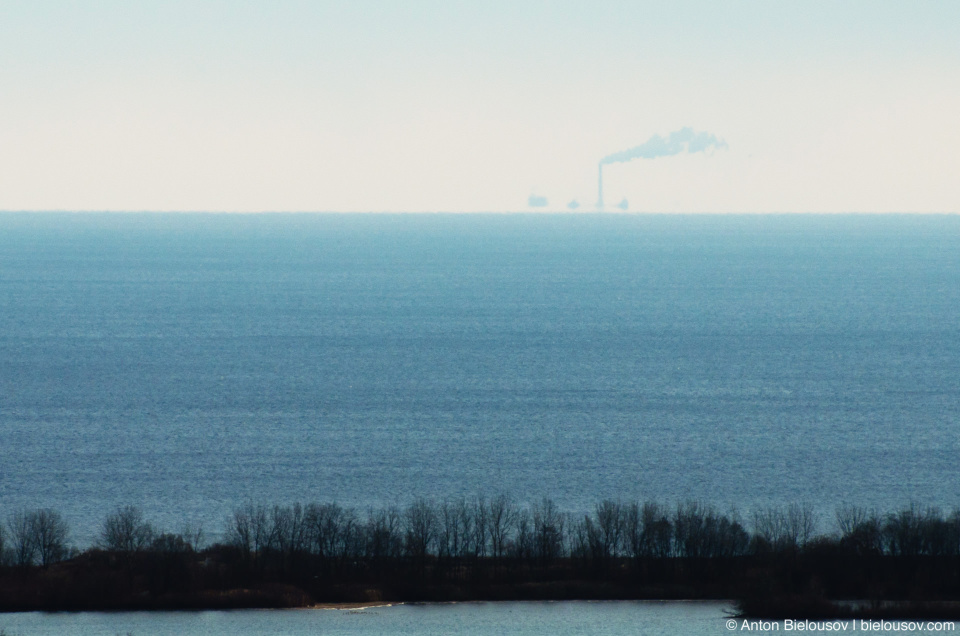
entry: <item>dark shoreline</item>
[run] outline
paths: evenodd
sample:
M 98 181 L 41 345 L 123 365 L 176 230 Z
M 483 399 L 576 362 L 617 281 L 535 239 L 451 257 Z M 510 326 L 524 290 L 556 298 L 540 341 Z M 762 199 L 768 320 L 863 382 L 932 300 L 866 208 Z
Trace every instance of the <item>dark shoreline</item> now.
M 837 511 L 838 532 L 830 535 L 815 534 L 812 513 L 801 505 L 755 513 L 751 534 L 736 516 L 721 513 L 696 501 L 669 508 L 653 503 L 600 502 L 592 514 L 579 517 L 559 512 L 549 499 L 525 509 L 502 496 L 440 503 L 418 500 L 403 509 L 371 510 L 364 516 L 334 503 L 268 507 L 249 504 L 237 509 L 227 523 L 226 541 L 204 548 L 200 531 L 177 534 L 157 532 L 135 507 L 122 507 L 103 520 L 98 547 L 80 551 L 67 545 L 68 527 L 54 510 L 21 511 L 10 516 L 0 537 L 0 611 L 175 610 L 314 607 L 321 604 L 480 601 L 609 600 L 734 600 L 733 614 L 740 617 L 779 619 L 901 618 L 960 619 L 960 514 L 911 506 L 885 516 L 853 508 Z
M 246 563 L 233 547 L 215 546 L 203 551 L 173 555 L 131 554 L 91 550 L 72 559 L 44 567 L 0 568 L 0 612 L 45 611 L 181 611 L 268 608 L 350 607 L 418 602 L 525 601 L 686 600 L 730 602 L 730 615 L 738 618 L 789 619 L 903 619 L 960 620 L 960 600 L 944 592 L 931 599 L 888 594 L 858 601 L 839 600 L 813 590 L 810 584 L 834 569 L 811 568 L 811 555 L 798 553 L 787 559 L 751 556 L 728 559 L 691 559 L 670 557 L 641 563 L 619 558 L 603 570 L 575 558 L 565 557 L 543 565 L 527 564 L 514 559 L 478 559 L 467 562 L 444 562 L 433 557 L 421 563 L 405 559 L 391 564 L 352 563 L 335 576 L 318 577 L 309 573 L 314 568 L 285 572 Z M 960 569 L 957 558 L 908 563 L 892 556 L 863 565 L 874 573 L 898 581 L 906 568 L 931 581 L 930 574 Z M 850 562 L 839 564 L 849 571 Z

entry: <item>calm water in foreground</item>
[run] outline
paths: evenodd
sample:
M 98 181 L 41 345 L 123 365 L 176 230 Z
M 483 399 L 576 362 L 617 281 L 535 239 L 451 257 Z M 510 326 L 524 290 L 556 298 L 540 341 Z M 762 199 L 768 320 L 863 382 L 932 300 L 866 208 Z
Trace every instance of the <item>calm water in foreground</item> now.
M 207 636 L 256 635 L 263 636 L 281 635 L 368 636 L 390 635 L 403 636 L 488 636 L 492 634 L 524 636 L 576 636 L 663 635 L 718 636 L 727 632 L 725 612 L 730 606 L 719 603 L 683 602 L 566 602 L 550 603 L 526 602 L 522 603 L 481 603 L 404 605 L 351 611 L 341 610 L 308 610 L 204 612 L 42 614 L 38 613 L 0 615 L 0 624 L 10 636 L 112 636 L 130 634 L 137 636 L 172 636 L 200 634 Z
M 913 500 L 949 507 L 960 502 L 960 216 L 606 216 L 1 214 L 0 228 L 0 517 L 22 507 L 54 507 L 71 523 L 75 542 L 89 544 L 102 517 L 120 504 L 137 504 L 162 528 L 200 519 L 214 537 L 231 509 L 242 502 L 336 501 L 359 508 L 506 490 L 524 503 L 552 496 L 563 509 L 582 512 L 603 498 L 678 500 L 698 498 L 725 508 L 812 501 L 827 518 L 842 501 L 888 510 Z

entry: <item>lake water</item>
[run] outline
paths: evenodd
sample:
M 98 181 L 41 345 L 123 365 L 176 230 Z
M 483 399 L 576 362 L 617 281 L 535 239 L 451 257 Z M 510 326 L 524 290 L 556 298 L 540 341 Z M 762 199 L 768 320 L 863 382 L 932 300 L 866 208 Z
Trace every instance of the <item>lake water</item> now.
M 246 502 L 334 501 L 359 507 L 505 491 L 524 503 L 550 495 L 564 510 L 584 511 L 603 498 L 678 500 L 699 498 L 723 508 L 812 501 L 826 518 L 842 501 L 888 509 L 913 501 L 950 507 L 960 501 L 960 216 L 351 215 L 1 214 L 0 230 L 0 516 L 22 507 L 53 507 L 65 515 L 79 544 L 91 541 L 99 520 L 119 504 L 135 503 L 157 524 L 175 530 L 185 520 L 201 521 L 215 534 L 231 507 Z
M 481 603 L 405 605 L 354 610 L 246 610 L 226 612 L 194 612 L 45 614 L 41 613 L 0 614 L 0 625 L 8 636 L 113 636 L 130 634 L 134 636 L 179 636 L 183 635 L 226 636 L 244 635 L 271 636 L 293 636 L 321 634 L 325 636 L 379 636 L 387 634 L 398 636 L 487 636 L 494 634 L 509 636 L 611 636 L 644 634 L 648 636 L 674 636 L 681 633 L 696 636 L 719 636 L 727 632 L 725 612 L 730 606 L 720 603 L 686 602 L 580 602 L 526 603 Z

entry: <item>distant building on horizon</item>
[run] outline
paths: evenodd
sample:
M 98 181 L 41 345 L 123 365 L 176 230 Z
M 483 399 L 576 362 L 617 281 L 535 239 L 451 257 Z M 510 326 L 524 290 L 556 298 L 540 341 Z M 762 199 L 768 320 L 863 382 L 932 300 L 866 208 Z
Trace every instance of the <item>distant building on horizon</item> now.
M 540 207 L 545 207 L 548 205 L 548 201 L 546 197 L 531 194 L 528 198 L 528 203 L 529 207 L 539 208 Z

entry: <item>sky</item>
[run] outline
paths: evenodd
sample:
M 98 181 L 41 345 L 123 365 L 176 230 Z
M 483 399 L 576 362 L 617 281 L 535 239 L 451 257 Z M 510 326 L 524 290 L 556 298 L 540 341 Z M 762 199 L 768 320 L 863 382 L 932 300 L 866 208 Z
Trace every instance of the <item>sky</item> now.
M 638 1 L 413 0 L 391 1 L 196 0 L 132 1 L 0 0 L 0 210 L 413 211 L 527 211 L 529 200 L 548 201 L 536 210 L 596 210 L 599 161 L 689 128 L 719 140 L 704 151 L 638 158 L 604 165 L 604 199 L 638 212 L 960 212 L 960 1 Z

